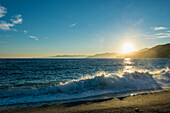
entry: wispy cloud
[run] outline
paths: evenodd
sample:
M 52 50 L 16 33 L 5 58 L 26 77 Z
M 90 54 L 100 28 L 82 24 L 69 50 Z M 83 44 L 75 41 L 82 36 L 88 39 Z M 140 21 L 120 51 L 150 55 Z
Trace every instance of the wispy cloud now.
M 8 23 L 4 21 L 0 21 L 0 29 L 3 30 L 11 30 L 11 27 L 15 26 L 13 25 L 15 24 Z
M 38 40 L 38 37 L 34 36 L 29 36 L 29 38 L 34 38 L 32 39 Z
M 150 35 L 146 34 L 148 35 L 144 38 L 146 39 L 157 39 L 170 38 L 170 31 L 161 31 L 161 32 L 158 30 L 164 30 L 169 28 L 167 27 L 156 27 L 152 28 L 153 30 L 158 31 L 160 32 L 155 34 L 148 34 Z
M 167 29 L 169 28 L 163 27 L 154 27 L 153 30 L 162 30 Z
M 0 17 L 1 19 L 4 15 L 5 17 L 6 12 L 7 14 L 7 9 L 5 7 L 1 6 L 0 7 Z
M 16 15 L 14 18 L 16 19 L 12 19 L 10 20 L 14 23 L 12 24 L 22 24 L 23 19 L 22 16 L 23 15 Z
M 22 31 L 26 34 L 29 32 L 26 30 Z
M 5 30 L 3 31 L 7 30 L 6 31 L 12 30 L 10 31 L 19 31 L 13 27 L 18 24 L 22 24 L 23 20 L 22 15 L 20 14 L 17 15 L 13 16 L 13 18 L 9 19 L 12 21 L 10 22 L 2 21 L 1 19 L 0 24 L 0 30 Z M 0 6 L 0 18 L 4 17 L 7 12 L 7 8 L 3 7 L 5 6 Z M 28 37 L 33 39 L 38 40 L 38 37 L 34 36 L 30 36 L 32 35 L 28 36 Z M 26 34 L 29 32 L 26 30 L 23 31 L 25 35 Z M 76 25 L 77 24 L 73 24 L 71 25 L 72 27 Z
M 144 39 L 150 39 L 154 38 L 154 35 L 153 34 L 145 33 L 139 33 L 141 34 L 137 34 L 130 37 L 137 38 L 139 38 L 140 37 Z
M 17 15 L 13 18 L 15 19 L 9 19 L 13 22 L 11 23 L 9 23 L 5 21 L 0 21 L 0 29 L 3 30 L 8 30 L 17 31 L 17 30 L 13 28 L 16 24 L 22 24 L 23 18 L 22 20 L 22 15 Z M 7 14 L 7 10 L 4 6 L 0 6 L 0 17 L 1 19 L 4 15 L 5 17 L 6 12 Z
M 142 18 L 140 19 L 138 19 L 135 24 L 135 25 L 139 25 L 143 23 L 144 21 L 144 19 Z
M 170 38 L 170 34 L 169 36 L 167 35 L 163 35 L 165 36 L 159 36 L 156 38 Z
M 10 30 L 15 31 L 19 31 L 17 29 L 13 28 Z
M 155 34 L 157 37 L 158 38 L 170 38 L 170 33 L 159 33 Z
M 163 35 L 170 35 L 170 33 L 156 33 L 158 34 L 154 34 L 158 36 Z
M 13 27 L 17 24 L 21 24 L 22 22 L 22 18 L 20 18 L 11 23 L 7 23 L 6 21 L 0 21 L 0 29 L 3 30 L 7 30 L 18 31 L 15 29 L 11 27 Z M 11 30 L 11 28 L 12 28 L 12 29 Z
M 77 25 L 78 24 L 74 23 L 68 26 L 73 27 Z
M 145 39 L 157 39 L 170 38 L 170 33 L 164 32 L 166 33 L 162 33 L 150 34 L 145 34 L 147 35 L 143 38 Z

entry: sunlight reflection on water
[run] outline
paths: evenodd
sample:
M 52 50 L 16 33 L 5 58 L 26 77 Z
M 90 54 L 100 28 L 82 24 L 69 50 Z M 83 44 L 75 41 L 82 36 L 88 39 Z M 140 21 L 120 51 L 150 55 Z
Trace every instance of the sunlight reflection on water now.
M 125 58 L 124 61 L 125 66 L 124 64 L 124 70 L 122 71 L 127 72 L 131 73 L 133 69 L 132 63 L 133 65 L 133 63 L 131 58 Z

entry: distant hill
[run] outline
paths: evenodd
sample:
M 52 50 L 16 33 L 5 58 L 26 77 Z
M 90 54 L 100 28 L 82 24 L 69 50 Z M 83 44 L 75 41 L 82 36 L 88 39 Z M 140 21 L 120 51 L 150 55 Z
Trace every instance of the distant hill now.
M 109 52 L 105 53 L 98 54 L 91 56 L 86 57 L 88 58 L 115 58 L 120 54 L 116 53 L 107 53 Z
M 170 58 L 170 43 L 163 45 L 158 45 L 154 47 L 150 48 L 146 48 L 138 51 L 125 54 L 123 54 L 119 56 L 116 57 L 119 58 Z
M 132 52 L 125 54 L 113 53 L 105 52 L 107 53 L 96 54 L 91 56 L 83 55 L 59 55 L 53 56 L 51 57 L 64 58 L 170 58 L 170 43 L 169 43 L 162 45 L 158 45 L 154 47 L 150 48 L 145 48 L 138 51 Z

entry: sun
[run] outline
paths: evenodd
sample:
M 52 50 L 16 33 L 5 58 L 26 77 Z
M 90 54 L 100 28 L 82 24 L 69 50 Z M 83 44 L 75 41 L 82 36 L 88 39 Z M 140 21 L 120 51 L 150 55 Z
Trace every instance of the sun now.
M 135 50 L 133 44 L 129 43 L 127 43 L 123 45 L 122 49 L 122 53 L 127 53 L 131 52 Z

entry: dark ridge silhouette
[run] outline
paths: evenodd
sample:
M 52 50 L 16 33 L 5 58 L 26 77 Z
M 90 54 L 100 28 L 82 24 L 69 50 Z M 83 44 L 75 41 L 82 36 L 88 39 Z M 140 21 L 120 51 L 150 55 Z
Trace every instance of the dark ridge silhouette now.
M 119 58 L 170 58 L 170 43 L 168 43 L 164 45 L 160 45 L 154 46 L 156 47 L 142 49 L 138 51 L 125 54 L 123 54 L 119 56 L 116 57 Z

